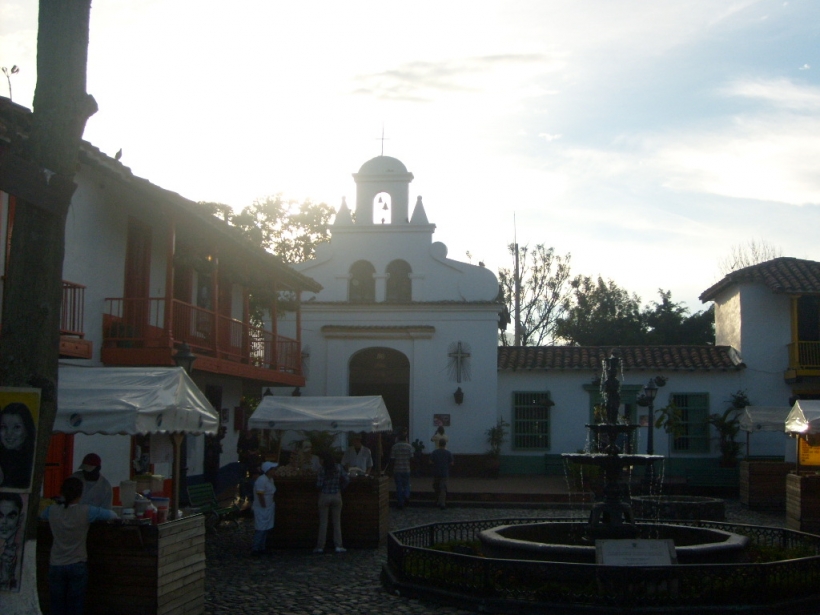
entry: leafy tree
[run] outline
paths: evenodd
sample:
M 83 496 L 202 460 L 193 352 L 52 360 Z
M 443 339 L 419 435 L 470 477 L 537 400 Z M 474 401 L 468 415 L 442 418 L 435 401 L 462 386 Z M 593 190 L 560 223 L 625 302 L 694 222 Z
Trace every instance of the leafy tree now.
M 603 345 L 631 345 L 645 343 L 646 335 L 646 326 L 642 316 L 639 297 L 621 288 L 611 280 L 606 281 L 600 276 L 595 280 L 589 276 L 577 276 L 570 282 L 571 294 L 563 303 L 564 315 L 556 320 L 555 335 L 570 345 L 596 346 Z
M 234 213 L 230 206 L 218 203 L 200 203 L 215 215 L 240 230 L 250 242 L 278 256 L 286 262 L 291 263 L 303 261 L 312 257 L 318 244 L 328 240 L 329 236 L 329 222 L 335 210 L 323 203 L 316 203 L 308 199 L 300 203 L 294 200 L 285 200 L 280 193 L 263 199 L 258 199 L 238 213 Z
M 507 248 L 514 259 L 518 249 L 519 265 L 518 285 L 516 284 L 515 267 L 511 270 L 505 268 L 499 269 L 499 279 L 503 300 L 514 322 L 515 319 L 515 297 L 519 285 L 520 316 L 517 324 L 518 344 L 524 346 L 536 346 L 554 342 L 556 322 L 563 312 L 563 306 L 571 291 L 569 283 L 571 254 L 561 257 L 555 254 L 554 247 L 547 248 L 542 244 L 537 244 L 531 251 L 528 245 L 521 247 L 511 243 Z M 510 344 L 509 336 L 503 330 L 500 334 L 500 343 L 505 346 Z
M 752 239 L 747 244 L 737 245 L 733 245 L 730 250 L 730 254 L 719 262 L 719 267 L 722 275 L 726 275 L 736 270 L 771 260 L 783 256 L 782 250 L 764 240 L 756 240 Z
M 671 298 L 671 291 L 658 290 L 660 301 L 651 303 L 649 307 L 645 308 L 642 315 L 647 329 L 645 343 L 655 345 L 684 344 L 714 344 L 714 308 L 713 304 L 706 310 L 690 315 L 687 307 L 681 303 L 674 303 Z

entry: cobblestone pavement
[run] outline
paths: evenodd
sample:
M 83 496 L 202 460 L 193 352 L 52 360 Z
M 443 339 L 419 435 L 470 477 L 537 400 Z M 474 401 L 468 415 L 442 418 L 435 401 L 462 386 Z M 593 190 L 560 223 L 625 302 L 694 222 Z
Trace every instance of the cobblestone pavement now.
M 252 519 L 242 518 L 239 530 L 226 529 L 215 535 L 209 533 L 207 541 L 206 613 L 210 615 L 264 614 L 291 615 L 329 615 L 370 614 L 413 615 L 418 614 L 467 615 L 470 611 L 405 598 L 388 593 L 381 585 L 379 577 L 382 565 L 386 558 L 386 548 L 369 550 L 351 550 L 343 554 L 314 555 L 308 550 L 278 550 L 269 555 L 253 558 L 249 556 L 253 524 Z M 436 522 L 517 517 L 525 518 L 571 516 L 566 509 L 500 508 L 448 508 L 445 512 L 433 507 L 410 507 L 403 510 L 390 509 L 390 530 Z M 735 500 L 726 500 L 727 521 L 763 525 L 784 526 L 785 515 L 749 511 Z

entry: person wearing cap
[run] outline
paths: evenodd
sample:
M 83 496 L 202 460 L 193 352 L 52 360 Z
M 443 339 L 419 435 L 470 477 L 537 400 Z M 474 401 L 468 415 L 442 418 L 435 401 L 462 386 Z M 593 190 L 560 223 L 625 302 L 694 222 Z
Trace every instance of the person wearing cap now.
M 101 475 L 101 460 L 100 456 L 94 453 L 89 453 L 84 457 L 79 470 L 71 475 L 83 481 L 83 492 L 79 503 L 111 510 L 113 502 L 113 490 L 111 485 L 107 479 Z
M 276 489 L 273 478 L 275 469 L 279 464 L 265 460 L 261 467 L 262 473 L 257 479 L 254 485 L 254 491 L 255 495 L 252 508 L 253 508 L 255 531 L 252 541 L 252 555 L 261 555 L 265 553 L 268 533 L 274 526 L 274 517 L 275 513 L 274 496 Z
M 370 449 L 362 444 L 362 438 L 360 434 L 355 433 L 350 436 L 350 446 L 345 453 L 341 461 L 342 464 L 348 472 L 351 468 L 358 468 L 363 471 L 366 475 L 370 475 L 373 466 L 372 455 Z

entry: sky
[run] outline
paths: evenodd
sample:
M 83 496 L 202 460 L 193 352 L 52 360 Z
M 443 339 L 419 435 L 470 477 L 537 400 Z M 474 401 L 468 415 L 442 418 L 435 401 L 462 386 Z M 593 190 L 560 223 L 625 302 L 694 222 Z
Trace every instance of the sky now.
M 705 307 L 696 297 L 722 276 L 720 265 L 734 247 L 764 241 L 785 256 L 819 260 L 820 194 L 820 3 L 816 0 L 493 0 L 337 1 L 94 0 L 92 7 L 87 86 L 100 108 L 88 121 L 84 138 L 111 156 L 123 149 L 122 161 L 137 175 L 193 200 L 224 202 L 238 209 L 271 194 L 322 201 L 338 209 L 343 197 L 355 204 L 354 174 L 365 161 L 382 153 L 400 159 L 416 177 L 410 186 L 411 204 L 421 195 L 429 221 L 437 226 L 433 239 L 448 245 L 448 257 L 496 269 L 511 266 L 507 244 L 543 244 L 571 257 L 573 274 L 604 276 L 649 303 L 661 287 L 695 311 Z M 20 67 L 11 78 L 13 101 L 31 108 L 36 80 L 37 3 L 32 0 L 4 0 L 0 5 L 0 67 Z M 0 95 L 8 96 L 8 83 L 1 79 Z

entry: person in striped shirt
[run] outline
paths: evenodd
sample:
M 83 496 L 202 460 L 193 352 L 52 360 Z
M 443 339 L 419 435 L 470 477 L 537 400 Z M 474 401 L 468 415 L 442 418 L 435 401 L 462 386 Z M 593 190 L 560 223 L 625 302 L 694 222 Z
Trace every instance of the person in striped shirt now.
M 398 508 L 401 509 L 409 503 L 410 495 L 410 485 L 411 461 L 414 452 L 413 447 L 409 444 L 407 430 L 402 430 L 399 436 L 399 441 L 392 447 L 390 456 L 396 489 L 396 493 Z

